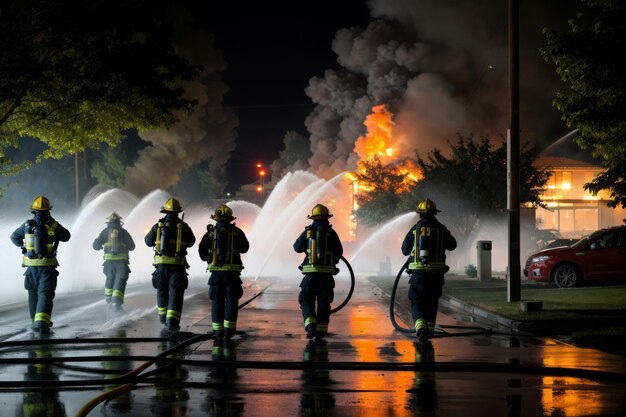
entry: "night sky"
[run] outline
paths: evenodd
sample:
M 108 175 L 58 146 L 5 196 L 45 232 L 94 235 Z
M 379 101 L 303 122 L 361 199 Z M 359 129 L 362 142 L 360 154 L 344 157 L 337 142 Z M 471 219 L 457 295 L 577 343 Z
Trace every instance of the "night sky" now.
M 284 147 L 283 138 L 287 130 L 297 131 L 306 137 L 312 136 L 303 123 L 315 108 L 315 103 L 305 92 L 312 77 L 323 78 L 327 69 L 341 69 L 337 53 L 330 48 L 338 30 L 353 27 L 365 28 L 376 19 L 371 12 L 372 4 L 377 4 L 379 19 L 383 2 L 350 1 L 224 3 L 219 5 L 219 11 L 207 9 L 200 13 L 203 27 L 215 36 L 215 47 L 222 51 L 228 67 L 220 73 L 229 90 L 224 97 L 224 105 L 231 108 L 238 119 L 236 150 L 230 154 L 227 170 L 231 191 L 258 178 L 256 163 L 270 164 Z M 507 78 L 501 75 L 506 69 L 506 53 L 501 46 L 507 32 L 507 2 L 491 0 L 476 5 L 472 2 L 454 0 L 444 5 L 436 1 L 421 1 L 418 9 L 423 15 L 415 26 L 431 24 L 429 39 L 436 49 L 438 42 L 454 46 L 457 50 L 466 49 L 478 63 L 481 55 L 485 60 L 477 68 L 495 64 L 500 73 L 499 100 L 506 100 L 506 87 L 501 85 Z M 522 100 L 538 102 L 521 110 L 530 120 L 523 120 L 528 139 L 532 141 L 554 140 L 569 131 L 560 123 L 558 112 L 551 107 L 552 88 L 559 83 L 557 76 L 539 55 L 538 50 L 544 40 L 540 30 L 547 25 L 567 30 L 567 17 L 572 16 L 579 2 L 557 1 L 546 4 L 540 1 L 527 1 L 520 5 L 521 37 L 524 65 L 532 59 L 532 68 L 522 70 L 523 82 L 535 84 L 534 91 L 522 91 Z M 482 31 L 499 34 L 501 43 L 498 50 L 494 47 L 495 37 L 484 37 L 482 45 L 472 44 L 462 45 L 463 30 L 472 30 L 467 36 L 477 42 Z M 474 89 L 489 90 L 489 73 L 474 76 Z M 389 8 L 411 7 L 412 2 L 390 1 Z M 485 92 L 466 92 L 462 94 L 479 96 Z M 499 112 L 505 113 L 506 104 L 501 101 Z M 506 131 L 500 123 L 498 132 Z M 467 68 L 468 75 L 477 69 Z M 357 140 L 355 136 L 344 140 Z M 474 103 L 465 106 L 481 106 Z M 476 27 L 477 22 L 485 27 Z
M 336 54 L 331 50 L 331 43 L 338 29 L 353 26 L 365 26 L 371 19 L 365 1 L 346 0 L 340 1 L 324 1 L 312 2 L 225 2 L 220 4 L 218 13 L 206 11 L 206 29 L 215 36 L 215 46 L 222 51 L 229 67 L 221 74 L 229 89 L 224 98 L 224 104 L 233 109 L 240 122 L 237 132 L 237 146 L 227 165 L 228 176 L 234 187 L 254 181 L 258 178 L 255 164 L 259 162 L 268 165 L 275 159 L 283 146 L 282 140 L 286 130 L 293 130 L 307 136 L 304 124 L 305 117 L 313 110 L 314 104 L 304 91 L 311 77 L 322 75 L 326 69 L 339 67 Z
M 314 155 L 300 163 L 291 161 L 279 167 L 282 174 L 294 169 L 307 169 L 325 179 L 354 168 L 359 157 L 353 152 L 356 140 L 365 133 L 364 121 L 374 106 L 385 103 L 408 134 L 396 145 L 407 158 L 435 147 L 447 150 L 447 143 L 455 140 L 457 132 L 491 135 L 495 139 L 506 133 L 508 103 L 506 72 L 507 1 L 498 0 L 445 0 L 354 0 L 302 2 L 200 2 L 193 0 L 171 0 L 184 19 L 174 19 L 178 34 L 177 45 L 186 51 L 202 51 L 194 63 L 206 66 L 209 82 L 199 82 L 191 88 L 201 100 L 200 115 L 183 121 L 178 128 L 126 140 L 121 146 L 136 159 L 127 169 L 124 189 L 142 197 L 154 189 L 163 189 L 188 198 L 213 198 L 221 196 L 199 194 L 196 168 L 209 169 L 218 178 L 225 168 L 229 193 L 258 180 L 257 163 L 272 166 L 285 148 L 285 133 L 295 131 L 308 141 Z M 559 0 L 527 0 L 520 3 L 522 139 L 547 146 L 569 132 L 551 103 L 555 88 L 563 87 L 553 69 L 538 54 L 544 40 L 540 30 L 547 26 L 563 31 L 568 30 L 567 19 L 575 14 L 579 1 Z M 31 168 L 4 196 L 5 203 L 12 197 L 22 206 L 20 189 L 34 189 L 29 182 L 35 177 Z M 55 198 L 73 194 L 67 185 L 50 184 L 43 188 Z M 68 172 L 65 179 L 72 179 L 73 160 L 63 166 Z M 36 146 L 26 142 L 23 153 Z

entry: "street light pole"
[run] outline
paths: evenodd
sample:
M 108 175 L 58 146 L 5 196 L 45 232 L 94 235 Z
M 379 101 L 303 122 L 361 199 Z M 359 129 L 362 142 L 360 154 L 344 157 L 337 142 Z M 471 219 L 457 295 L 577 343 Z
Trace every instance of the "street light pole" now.
M 519 0 L 509 0 L 509 106 L 510 123 L 507 138 L 507 188 L 508 194 L 507 198 L 509 243 L 508 248 L 507 297 L 508 302 L 521 301 L 520 250 L 520 208 L 519 185 L 520 139 L 519 100 Z
M 263 203 L 264 191 L 264 178 L 265 172 L 263 169 L 263 164 L 261 163 L 257 163 L 256 166 L 259 170 L 258 175 L 259 173 L 259 187 L 257 188 L 260 194 L 261 205 Z
M 263 202 L 264 194 L 264 184 L 265 172 L 266 171 L 262 170 L 259 172 L 260 178 L 261 195 L 261 199 Z

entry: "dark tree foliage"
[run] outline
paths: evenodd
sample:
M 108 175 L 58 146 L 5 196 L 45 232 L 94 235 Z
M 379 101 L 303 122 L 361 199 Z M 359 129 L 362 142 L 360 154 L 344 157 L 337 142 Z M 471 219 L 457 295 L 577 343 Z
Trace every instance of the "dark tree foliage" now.
M 90 174 L 98 183 L 120 188 L 123 187 L 125 179 L 125 172 L 129 157 L 124 151 L 119 148 L 114 148 L 108 147 L 100 152 L 99 158 L 92 162 L 90 170 Z
M 420 200 L 430 198 L 445 211 L 451 229 L 460 238 L 467 237 L 476 229 L 480 221 L 499 215 L 507 210 L 507 151 L 505 143 L 494 147 L 488 136 L 484 136 L 477 142 L 471 134 L 466 138 L 459 134 L 456 144 L 450 144 L 449 156 L 444 155 L 440 149 L 434 149 L 428 152 L 425 157 L 417 155 L 417 161 L 424 178 L 413 187 L 410 193 L 403 199 L 401 207 L 405 211 L 414 210 Z M 521 149 L 520 160 L 520 202 L 541 205 L 539 197 L 550 175 L 548 171 L 533 167 L 533 162 L 536 156 L 536 150 L 527 144 Z
M 15 171 L 15 167 L 5 154 L 6 147 L 18 147 L 18 138 L 30 136 L 39 139 L 48 146 L 38 158 L 60 157 L 90 148 L 97 149 L 103 142 L 115 147 L 124 137 L 123 131 L 130 128 L 149 129 L 174 125 L 180 115 L 190 111 L 195 103 L 184 97 L 181 83 L 198 75 L 198 69 L 192 66 L 175 51 L 163 1 L 142 0 L 133 2 L 70 0 L 49 1 L 41 0 L 2 0 L 0 12 L 0 131 L 0 171 L 4 173 Z
M 507 211 L 507 151 L 505 142 L 495 148 L 488 136 L 484 136 L 477 142 L 471 134 L 466 138 L 459 134 L 456 144 L 450 144 L 450 150 L 445 154 L 438 148 L 431 150 L 424 156 L 416 155 L 418 165 L 424 178 L 417 182 L 408 181 L 406 175 L 399 174 L 394 166 L 384 166 L 377 157 L 363 163 L 363 173 L 355 175 L 361 191 L 357 195 L 358 210 L 357 215 L 358 221 L 368 226 L 379 224 L 407 211 L 413 211 L 422 199 L 429 198 L 445 208 L 447 218 L 451 220 L 451 227 L 459 237 L 469 236 L 479 224 L 479 220 L 497 216 Z M 537 149 L 526 144 L 521 148 L 520 163 L 520 202 L 535 205 L 542 205 L 539 198 L 550 175 L 549 171 L 532 166 L 537 154 Z
M 383 165 L 378 157 L 374 156 L 372 159 L 362 162 L 360 173 L 354 175 L 361 191 L 357 195 L 357 201 L 359 208 L 356 214 L 358 221 L 366 225 L 373 225 L 378 224 L 387 220 L 398 214 L 398 206 L 400 202 L 402 194 L 406 193 L 406 186 L 399 186 L 405 183 L 406 175 L 398 173 L 395 167 Z
M 607 170 L 589 183 L 585 184 L 585 188 L 597 194 L 600 190 L 609 190 L 612 197 L 609 206 L 626 205 L 626 61 L 623 57 L 626 45 L 626 5 L 623 1 L 609 0 L 582 0 L 588 9 L 569 21 L 572 33 L 559 34 L 549 29 L 544 29 L 546 44 L 541 51 L 546 60 L 555 64 L 557 73 L 570 89 L 563 91 L 558 91 L 553 102 L 562 113 L 562 118 L 569 127 L 578 129 L 580 134 L 576 140 L 581 149 L 592 148 L 594 156 L 602 160 Z

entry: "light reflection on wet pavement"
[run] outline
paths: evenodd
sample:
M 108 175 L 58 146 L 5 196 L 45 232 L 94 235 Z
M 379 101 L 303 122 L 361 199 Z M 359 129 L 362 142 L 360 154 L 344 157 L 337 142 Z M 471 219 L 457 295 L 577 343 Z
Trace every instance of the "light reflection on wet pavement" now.
M 351 303 L 332 317 L 326 343 L 310 343 L 305 336 L 297 300 L 298 284 L 276 281 L 240 311 L 237 335 L 233 343 L 219 344 L 202 337 L 170 356 L 183 362 L 156 362 L 131 381 L 132 389 L 98 402 L 88 416 L 240 416 L 455 416 L 622 416 L 626 411 L 626 361 L 624 357 L 576 347 L 557 341 L 504 334 L 453 336 L 464 330 L 448 327 L 449 336 L 434 339 L 432 349 L 420 349 L 409 335 L 394 330 L 388 317 L 389 297 L 368 282 L 358 281 Z M 89 401 L 122 384 L 116 378 L 138 367 L 184 340 L 211 332 L 210 304 L 204 279 L 190 285 L 184 306 L 181 332 L 175 338 L 161 333 L 154 306 L 155 293 L 151 287 L 128 288 L 125 314 L 118 315 L 108 312 L 99 291 L 56 300 L 53 318 L 55 333 L 48 338 L 50 345 L 24 329 L 27 313 L 25 305 L 3 309 L 0 321 L 0 357 L 2 369 L 0 395 L 1 415 L 30 416 L 74 416 Z M 438 315 L 441 326 L 477 326 L 452 312 Z M 242 302 L 254 295 L 268 283 L 255 282 L 247 288 Z M 58 357 L 73 359 L 61 362 L 46 362 Z M 336 302 L 346 295 L 337 289 Z M 577 374 L 575 370 L 588 370 L 588 374 Z M 77 359 L 92 357 L 88 362 Z

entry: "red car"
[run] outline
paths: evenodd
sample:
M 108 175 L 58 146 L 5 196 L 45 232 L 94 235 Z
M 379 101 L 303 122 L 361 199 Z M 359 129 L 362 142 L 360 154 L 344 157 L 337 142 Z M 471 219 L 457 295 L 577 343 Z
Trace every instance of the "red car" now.
M 554 282 L 558 287 L 565 288 L 575 287 L 585 282 L 603 282 L 626 281 L 626 226 L 617 226 L 593 232 L 570 246 L 545 249 L 535 253 L 528 258 L 523 274 L 530 280 L 545 282 Z

